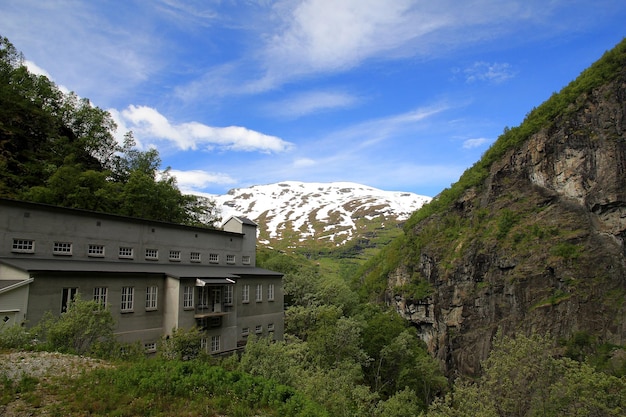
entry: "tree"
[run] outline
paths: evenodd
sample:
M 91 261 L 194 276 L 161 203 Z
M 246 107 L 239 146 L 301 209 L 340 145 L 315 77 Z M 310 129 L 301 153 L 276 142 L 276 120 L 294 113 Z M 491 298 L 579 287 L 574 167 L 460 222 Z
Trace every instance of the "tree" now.
M 69 353 L 84 354 L 91 352 L 98 343 L 107 344 L 113 340 L 114 319 L 110 311 L 98 302 L 94 301 L 83 301 L 78 294 L 75 299 L 69 304 L 66 312 L 62 313 L 59 317 L 54 317 L 49 311 L 35 328 L 33 332 L 43 339 L 44 345 L 51 349 Z

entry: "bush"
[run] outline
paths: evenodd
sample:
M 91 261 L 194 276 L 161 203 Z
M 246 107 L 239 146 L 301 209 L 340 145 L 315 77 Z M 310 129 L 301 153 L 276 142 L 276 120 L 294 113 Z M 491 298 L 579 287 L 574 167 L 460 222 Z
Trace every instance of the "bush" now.
M 0 325 L 0 349 L 26 349 L 31 347 L 33 338 L 30 332 L 23 326 L 15 324 L 10 326 Z

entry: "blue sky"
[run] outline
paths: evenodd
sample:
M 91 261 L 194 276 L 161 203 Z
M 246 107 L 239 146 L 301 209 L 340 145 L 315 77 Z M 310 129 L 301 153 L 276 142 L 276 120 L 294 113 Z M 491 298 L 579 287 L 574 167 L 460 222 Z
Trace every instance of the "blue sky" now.
M 464 0 L 413 1 L 403 0 L 231 0 L 74 1 L 6 0 L 0 1 L 0 35 L 7 37 L 24 54 L 31 69 L 46 74 L 60 86 L 88 98 L 99 107 L 110 110 L 119 125 L 119 136 L 131 129 L 141 147 L 157 147 L 165 167 L 170 166 L 184 192 L 221 194 L 232 188 L 290 180 L 313 182 L 352 181 L 391 191 L 408 191 L 432 197 L 457 180 L 463 171 L 476 162 L 506 126 L 517 126 L 531 109 L 562 88 L 626 36 L 626 3 L 622 0 Z

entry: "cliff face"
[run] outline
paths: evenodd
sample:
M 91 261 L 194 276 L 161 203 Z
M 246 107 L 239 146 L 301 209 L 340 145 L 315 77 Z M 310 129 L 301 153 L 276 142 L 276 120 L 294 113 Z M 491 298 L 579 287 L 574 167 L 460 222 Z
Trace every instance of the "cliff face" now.
M 388 292 L 399 313 L 414 323 L 433 354 L 444 361 L 449 372 L 477 374 L 490 349 L 493 336 L 499 328 L 506 334 L 548 332 L 557 338 L 570 338 L 574 332 L 585 331 L 597 337 L 599 341 L 626 344 L 626 103 L 626 63 L 611 81 L 582 94 L 547 125 L 491 165 L 487 179 L 479 186 L 470 187 L 446 210 L 422 220 L 407 231 L 407 258 L 388 278 Z M 433 290 L 431 296 L 418 301 L 409 299 L 398 291 L 398 286 L 418 280 L 427 280 Z

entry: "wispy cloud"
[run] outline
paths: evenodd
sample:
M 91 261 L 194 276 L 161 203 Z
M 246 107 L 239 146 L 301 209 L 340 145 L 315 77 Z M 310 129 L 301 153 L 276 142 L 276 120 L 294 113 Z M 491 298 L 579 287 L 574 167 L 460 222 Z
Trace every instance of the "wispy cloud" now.
M 507 63 L 490 63 L 480 61 L 482 62 L 476 62 L 469 67 L 464 69 L 463 72 L 466 82 L 470 83 L 482 81 L 496 83 L 496 84 L 501 83 L 515 76 L 515 72 L 512 66 Z
M 490 141 L 489 139 L 485 138 L 475 138 L 471 139 L 468 139 L 463 142 L 463 148 L 466 149 L 471 149 L 479 147 Z
M 170 174 L 176 177 L 177 183 L 180 189 L 184 193 L 195 193 L 200 192 L 210 186 L 215 185 L 229 185 L 236 184 L 236 180 L 227 174 L 221 173 L 213 173 L 202 170 L 190 170 L 186 171 L 178 170 L 170 170 Z
M 265 134 L 239 126 L 213 127 L 197 122 L 188 122 L 177 124 L 172 123 L 156 109 L 146 106 L 138 106 L 132 105 L 121 112 L 110 110 L 118 124 L 118 131 L 133 131 L 135 137 L 140 144 L 157 141 L 164 141 L 169 142 L 179 149 L 184 150 L 194 150 L 201 146 L 209 150 L 213 149 L 235 151 L 255 151 L 269 153 L 287 152 L 295 145 L 278 137 Z
M 332 109 L 345 108 L 355 105 L 358 101 L 357 97 L 343 92 L 323 91 L 311 91 L 292 96 L 277 102 L 271 103 L 267 107 L 272 114 L 279 116 L 291 118 L 299 117 Z

